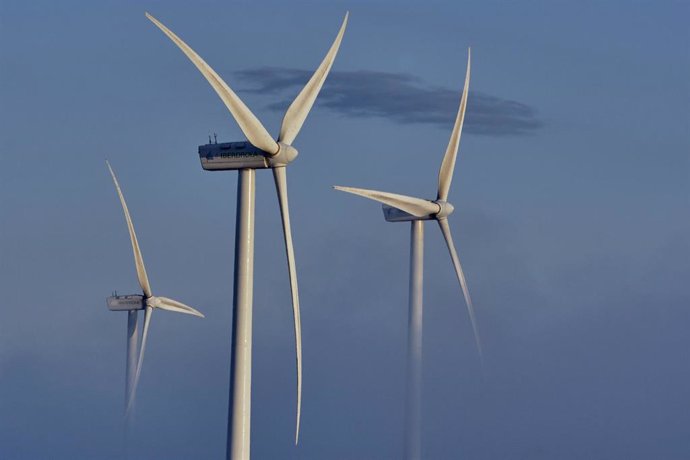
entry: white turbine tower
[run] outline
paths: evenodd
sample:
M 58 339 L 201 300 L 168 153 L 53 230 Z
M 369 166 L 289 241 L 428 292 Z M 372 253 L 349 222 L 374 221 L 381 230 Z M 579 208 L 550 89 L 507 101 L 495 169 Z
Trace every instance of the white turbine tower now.
M 467 72 L 461 100 L 454 127 L 439 172 L 438 191 L 436 200 L 429 200 L 384 192 L 348 187 L 334 186 L 335 189 L 362 196 L 383 203 L 384 218 L 390 222 L 411 221 L 411 229 L 408 344 L 408 373 L 406 410 L 405 459 L 419 459 L 421 454 L 420 422 L 421 416 L 422 315 L 423 307 L 423 220 L 436 220 L 445 239 L 466 303 L 477 347 L 481 358 L 481 344 L 476 324 L 474 311 L 464 274 L 454 244 L 447 218 L 455 209 L 447 200 L 455 164 L 466 108 L 470 75 L 470 55 L 468 54 Z
M 338 51 L 347 23 L 347 13 L 333 43 L 323 60 L 309 81 L 289 107 L 284 117 L 277 142 L 268 132 L 261 123 L 233 91 L 209 65 L 181 39 L 160 22 L 147 13 L 147 17 L 170 38 L 201 72 L 225 104 L 249 142 L 215 143 L 198 147 L 202 167 L 207 170 L 239 170 L 235 246 L 232 353 L 231 362 L 231 379 L 227 457 L 233 459 L 249 459 L 250 450 L 252 321 L 254 235 L 255 169 L 272 169 L 280 208 L 292 297 L 296 350 L 297 382 L 297 406 L 295 443 L 298 443 L 301 411 L 302 365 L 301 334 L 298 288 L 288 206 L 286 166 L 296 158 L 298 153 L 292 144 L 300 130 L 329 72 Z
M 154 296 L 148 279 L 141 252 L 132 221 L 122 192 L 114 172 L 109 163 L 106 162 L 115 185 L 124 213 L 131 241 L 138 281 L 144 295 L 111 296 L 106 300 L 110 310 L 119 311 L 128 311 L 128 335 L 126 378 L 126 416 L 128 420 L 136 397 L 136 392 L 141 372 L 149 327 L 153 310 L 158 309 L 204 317 L 204 315 L 195 309 L 175 300 L 160 296 Z M 138 310 L 144 310 L 144 322 L 141 347 L 137 354 L 138 333 L 137 328 Z

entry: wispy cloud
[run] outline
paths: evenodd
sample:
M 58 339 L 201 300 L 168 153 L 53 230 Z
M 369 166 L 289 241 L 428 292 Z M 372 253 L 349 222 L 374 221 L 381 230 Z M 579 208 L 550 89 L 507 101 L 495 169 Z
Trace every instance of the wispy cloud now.
M 403 124 L 423 123 L 450 129 L 457 111 L 460 95 L 460 88 L 452 89 L 428 85 L 423 80 L 408 74 L 360 70 L 331 72 L 316 103 L 348 117 L 380 117 Z M 532 134 L 542 127 L 543 123 L 538 117 L 535 109 L 523 103 L 470 90 L 467 116 L 465 122 L 465 132 L 490 136 L 515 136 Z M 286 93 L 296 93 L 311 78 L 311 71 L 290 68 L 268 67 L 259 67 L 236 72 L 239 79 L 253 86 L 243 90 L 254 93 L 286 95 L 286 99 L 268 106 L 270 110 L 282 112 L 287 108 L 295 94 L 290 94 L 289 99 Z

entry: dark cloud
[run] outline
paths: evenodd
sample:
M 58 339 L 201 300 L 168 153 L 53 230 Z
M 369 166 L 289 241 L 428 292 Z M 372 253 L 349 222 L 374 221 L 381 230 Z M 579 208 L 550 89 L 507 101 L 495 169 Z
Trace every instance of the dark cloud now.
M 407 74 L 360 70 L 335 72 L 330 74 L 319 97 L 319 104 L 346 116 L 357 117 L 382 117 L 402 124 L 423 123 L 449 128 L 454 121 L 459 101 L 459 90 L 430 86 L 417 77 Z M 492 136 L 511 136 L 532 134 L 543 125 L 534 108 L 522 103 L 472 91 L 468 103 L 468 111 L 464 130 L 470 133 Z M 273 67 L 259 67 L 236 72 L 239 78 L 255 86 L 246 92 L 266 94 L 271 93 L 286 93 L 296 88 L 302 88 L 311 75 L 310 71 L 297 69 Z M 292 96 L 282 101 L 268 105 L 268 109 L 283 112 L 292 100 Z

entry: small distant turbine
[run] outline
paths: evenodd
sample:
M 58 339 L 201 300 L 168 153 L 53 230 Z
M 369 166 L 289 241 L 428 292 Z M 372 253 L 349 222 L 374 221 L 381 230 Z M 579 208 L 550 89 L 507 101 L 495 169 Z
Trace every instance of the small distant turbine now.
M 437 197 L 435 201 L 384 192 L 349 187 L 335 186 L 335 189 L 358 195 L 383 203 L 384 218 L 390 222 L 411 221 L 411 245 L 409 301 L 408 358 L 408 373 L 406 411 L 405 459 L 419 459 L 421 452 L 420 427 L 421 411 L 421 372 L 422 338 L 423 284 L 423 220 L 436 220 L 447 244 L 457 277 L 463 292 L 471 323 L 477 348 L 481 358 L 482 350 L 473 307 L 466 281 L 453 241 L 447 217 L 453 212 L 454 208 L 447 200 L 453 174 L 466 108 L 470 75 L 470 55 L 468 49 L 468 59 L 466 77 L 462 96 L 454 127 L 440 168 Z
M 128 336 L 125 397 L 126 403 L 126 418 L 128 421 L 135 401 L 137 388 L 141 372 L 149 327 L 153 310 L 158 309 L 204 317 L 204 315 L 195 309 L 175 300 L 160 296 L 154 296 L 152 292 L 131 218 L 122 192 L 114 172 L 109 163 L 106 162 L 115 185 L 124 213 L 131 241 L 134 257 L 137 276 L 143 295 L 136 295 L 112 296 L 107 299 L 108 309 L 115 311 L 128 311 Z M 141 347 L 137 354 L 138 333 L 137 328 L 138 310 L 144 310 L 144 321 Z
M 225 104 L 249 142 L 211 143 L 199 147 L 201 165 L 204 170 L 239 170 L 236 217 L 232 349 L 228 440 L 226 456 L 232 459 L 248 459 L 250 454 L 251 408 L 252 313 L 253 287 L 255 178 L 257 169 L 272 169 L 280 209 L 292 298 L 296 353 L 297 381 L 297 406 L 295 444 L 298 444 L 301 412 L 302 371 L 301 325 L 296 267 L 292 240 L 287 191 L 287 166 L 296 159 L 298 152 L 292 145 L 309 113 L 328 75 L 336 56 L 346 28 L 348 17 L 347 12 L 336 37 L 324 59 L 285 113 L 277 141 L 273 138 L 252 112 L 214 70 L 186 43 L 158 20 L 146 12 L 147 17 L 183 52 L 202 74 Z

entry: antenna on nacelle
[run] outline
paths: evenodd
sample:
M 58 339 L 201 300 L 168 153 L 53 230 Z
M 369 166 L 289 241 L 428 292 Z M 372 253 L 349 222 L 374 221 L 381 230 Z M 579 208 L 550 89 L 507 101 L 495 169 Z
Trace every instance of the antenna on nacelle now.
M 214 131 L 214 143 L 217 144 L 217 135 Z
M 208 137 L 208 143 L 211 144 L 212 142 L 211 138 L 211 134 L 209 132 Z

